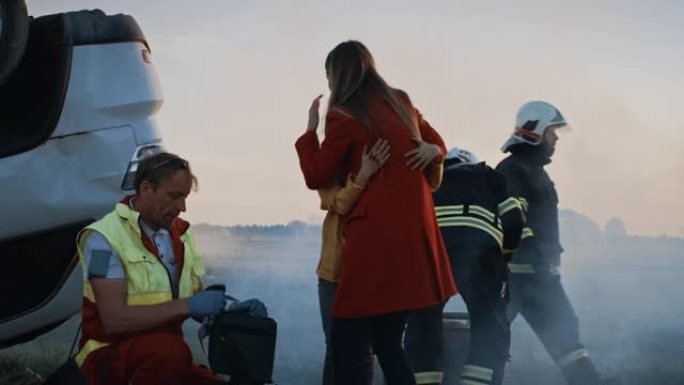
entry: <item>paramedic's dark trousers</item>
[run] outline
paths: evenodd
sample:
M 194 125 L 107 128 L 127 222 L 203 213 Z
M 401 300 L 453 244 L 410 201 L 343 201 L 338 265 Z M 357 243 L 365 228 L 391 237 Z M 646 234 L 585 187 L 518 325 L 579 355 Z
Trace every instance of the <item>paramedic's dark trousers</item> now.
M 519 312 L 535 332 L 551 356 L 562 371 L 569 385 L 591 385 L 599 383 L 599 376 L 584 347 L 580 342 L 578 319 L 561 283 L 560 275 L 550 269 L 536 268 L 534 273 L 510 273 L 511 299 L 508 310 L 509 318 L 511 322 Z

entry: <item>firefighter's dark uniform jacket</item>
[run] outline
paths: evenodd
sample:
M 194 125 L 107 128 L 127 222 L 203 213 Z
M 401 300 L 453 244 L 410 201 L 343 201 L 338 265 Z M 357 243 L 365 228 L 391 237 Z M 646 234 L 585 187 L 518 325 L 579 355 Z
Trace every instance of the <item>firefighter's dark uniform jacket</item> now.
M 472 164 L 462 164 L 447 160 L 442 185 L 433 195 L 437 219 L 449 256 L 454 277 L 468 309 L 471 321 L 471 340 L 467 360 L 461 372 L 462 380 L 484 384 L 500 384 L 510 345 L 509 323 L 506 316 L 507 292 L 506 285 L 508 252 L 517 247 L 525 221 L 524 202 L 510 195 L 506 177 L 484 163 Z M 442 306 L 414 311 L 409 317 L 405 339 L 407 356 L 414 372 L 417 384 L 432 384 L 441 383 L 443 378 L 441 334 Z M 450 363 L 453 359 L 446 356 L 445 363 Z
M 532 146 L 520 147 L 497 166 L 497 170 L 506 175 L 514 195 L 524 198 L 529 204 L 527 215 L 527 227 L 523 233 L 523 238 L 512 259 L 513 266 L 523 265 L 530 265 L 544 269 L 554 269 L 560 265 L 560 257 L 562 250 L 559 240 L 558 205 L 558 196 L 553 182 L 543 167 L 550 162 L 550 158 L 542 151 Z

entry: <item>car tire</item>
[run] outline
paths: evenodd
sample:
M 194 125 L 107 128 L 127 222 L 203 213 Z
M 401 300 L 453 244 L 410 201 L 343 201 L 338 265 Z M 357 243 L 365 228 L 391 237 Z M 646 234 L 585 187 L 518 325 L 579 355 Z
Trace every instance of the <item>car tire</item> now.
M 25 0 L 0 0 L 0 86 L 9 77 L 20 62 L 24 52 L 27 42 L 29 33 L 29 20 Z

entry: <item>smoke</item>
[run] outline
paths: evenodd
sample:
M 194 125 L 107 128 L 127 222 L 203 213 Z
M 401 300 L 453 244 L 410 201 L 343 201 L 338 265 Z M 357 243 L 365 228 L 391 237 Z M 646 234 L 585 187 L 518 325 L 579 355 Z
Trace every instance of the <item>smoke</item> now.
M 560 213 L 562 241 L 564 247 L 562 277 L 567 293 L 579 318 L 581 338 L 601 373 L 623 376 L 625 385 L 684 384 L 684 331 L 681 327 L 684 311 L 680 280 L 684 275 L 684 238 L 656 238 L 632 236 L 620 231 L 608 231 L 581 214 L 565 210 Z M 318 305 L 316 267 L 320 250 L 320 227 L 294 222 L 286 226 L 223 227 L 204 225 L 193 226 L 207 270 L 205 284 L 224 283 L 231 295 L 241 299 L 258 298 L 266 303 L 270 314 L 279 324 L 274 380 L 280 384 L 314 385 L 320 383 L 324 351 L 324 342 Z M 564 384 L 557 368 L 523 318 L 519 316 L 512 325 L 512 358 L 506 369 L 505 385 L 545 385 Z M 45 376 L 64 361 L 78 326 L 77 316 L 59 328 L 31 342 L 3 350 L 0 361 L 17 357 L 22 361 L 13 367 L 32 369 Z M 198 361 L 206 363 L 196 337 L 197 323 L 191 320 L 184 325 L 186 337 Z M 457 295 L 447 304 L 447 311 L 465 311 L 461 300 Z
M 620 232 L 604 232 L 599 225 L 583 215 L 569 211 L 561 211 L 561 229 L 564 248 L 562 279 L 580 321 L 581 338 L 600 372 L 623 377 L 625 385 L 671 384 L 684 382 L 684 333 L 680 326 L 684 311 L 684 301 L 676 290 L 684 269 L 684 240 L 676 238 L 651 238 L 631 236 Z M 320 228 L 297 223 L 289 226 L 228 228 L 210 227 L 197 229 L 198 241 L 207 252 L 210 275 L 207 281 L 227 283 L 229 293 L 241 298 L 258 297 L 268 305 L 270 314 L 279 322 L 278 343 L 274 378 L 280 384 L 319 384 L 323 361 L 324 343 L 318 306 L 315 270 L 318 259 L 320 243 Z M 505 385 L 564 384 L 558 369 L 522 317 L 518 317 L 513 324 L 512 359 L 507 368 Z M 457 297 L 450 301 L 447 311 L 464 311 L 462 301 Z

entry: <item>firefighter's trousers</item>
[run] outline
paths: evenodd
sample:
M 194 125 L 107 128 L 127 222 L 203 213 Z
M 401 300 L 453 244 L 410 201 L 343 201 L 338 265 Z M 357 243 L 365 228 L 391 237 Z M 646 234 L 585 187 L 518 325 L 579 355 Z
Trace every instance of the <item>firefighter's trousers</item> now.
M 508 314 L 511 321 L 520 313 L 538 336 L 546 349 L 562 371 L 569 385 L 592 385 L 601 383 L 597 371 L 588 356 L 587 351 L 580 341 L 578 319 L 562 285 L 557 269 L 536 268 L 534 272 L 510 274 L 511 301 L 508 308 Z
M 452 268 L 461 295 L 467 307 L 470 319 L 470 343 L 466 360 L 461 372 L 461 383 L 476 385 L 501 385 L 503 377 L 505 366 L 508 359 L 511 340 L 510 331 L 510 324 L 506 313 L 509 299 L 505 264 L 497 252 L 484 252 L 478 248 L 454 250 L 456 256 L 452 260 Z
M 460 244 L 449 249 L 452 269 L 459 291 L 467 307 L 470 319 L 470 342 L 467 359 L 461 373 L 462 384 L 478 385 L 501 384 L 505 364 L 509 357 L 510 339 L 509 323 L 506 314 L 508 296 L 505 265 L 500 259 L 498 251 L 490 252 L 485 248 L 476 245 Z M 442 315 L 443 305 L 412 312 L 408 321 L 405 339 L 407 355 L 415 374 L 418 384 L 440 384 L 443 377 L 442 339 Z

